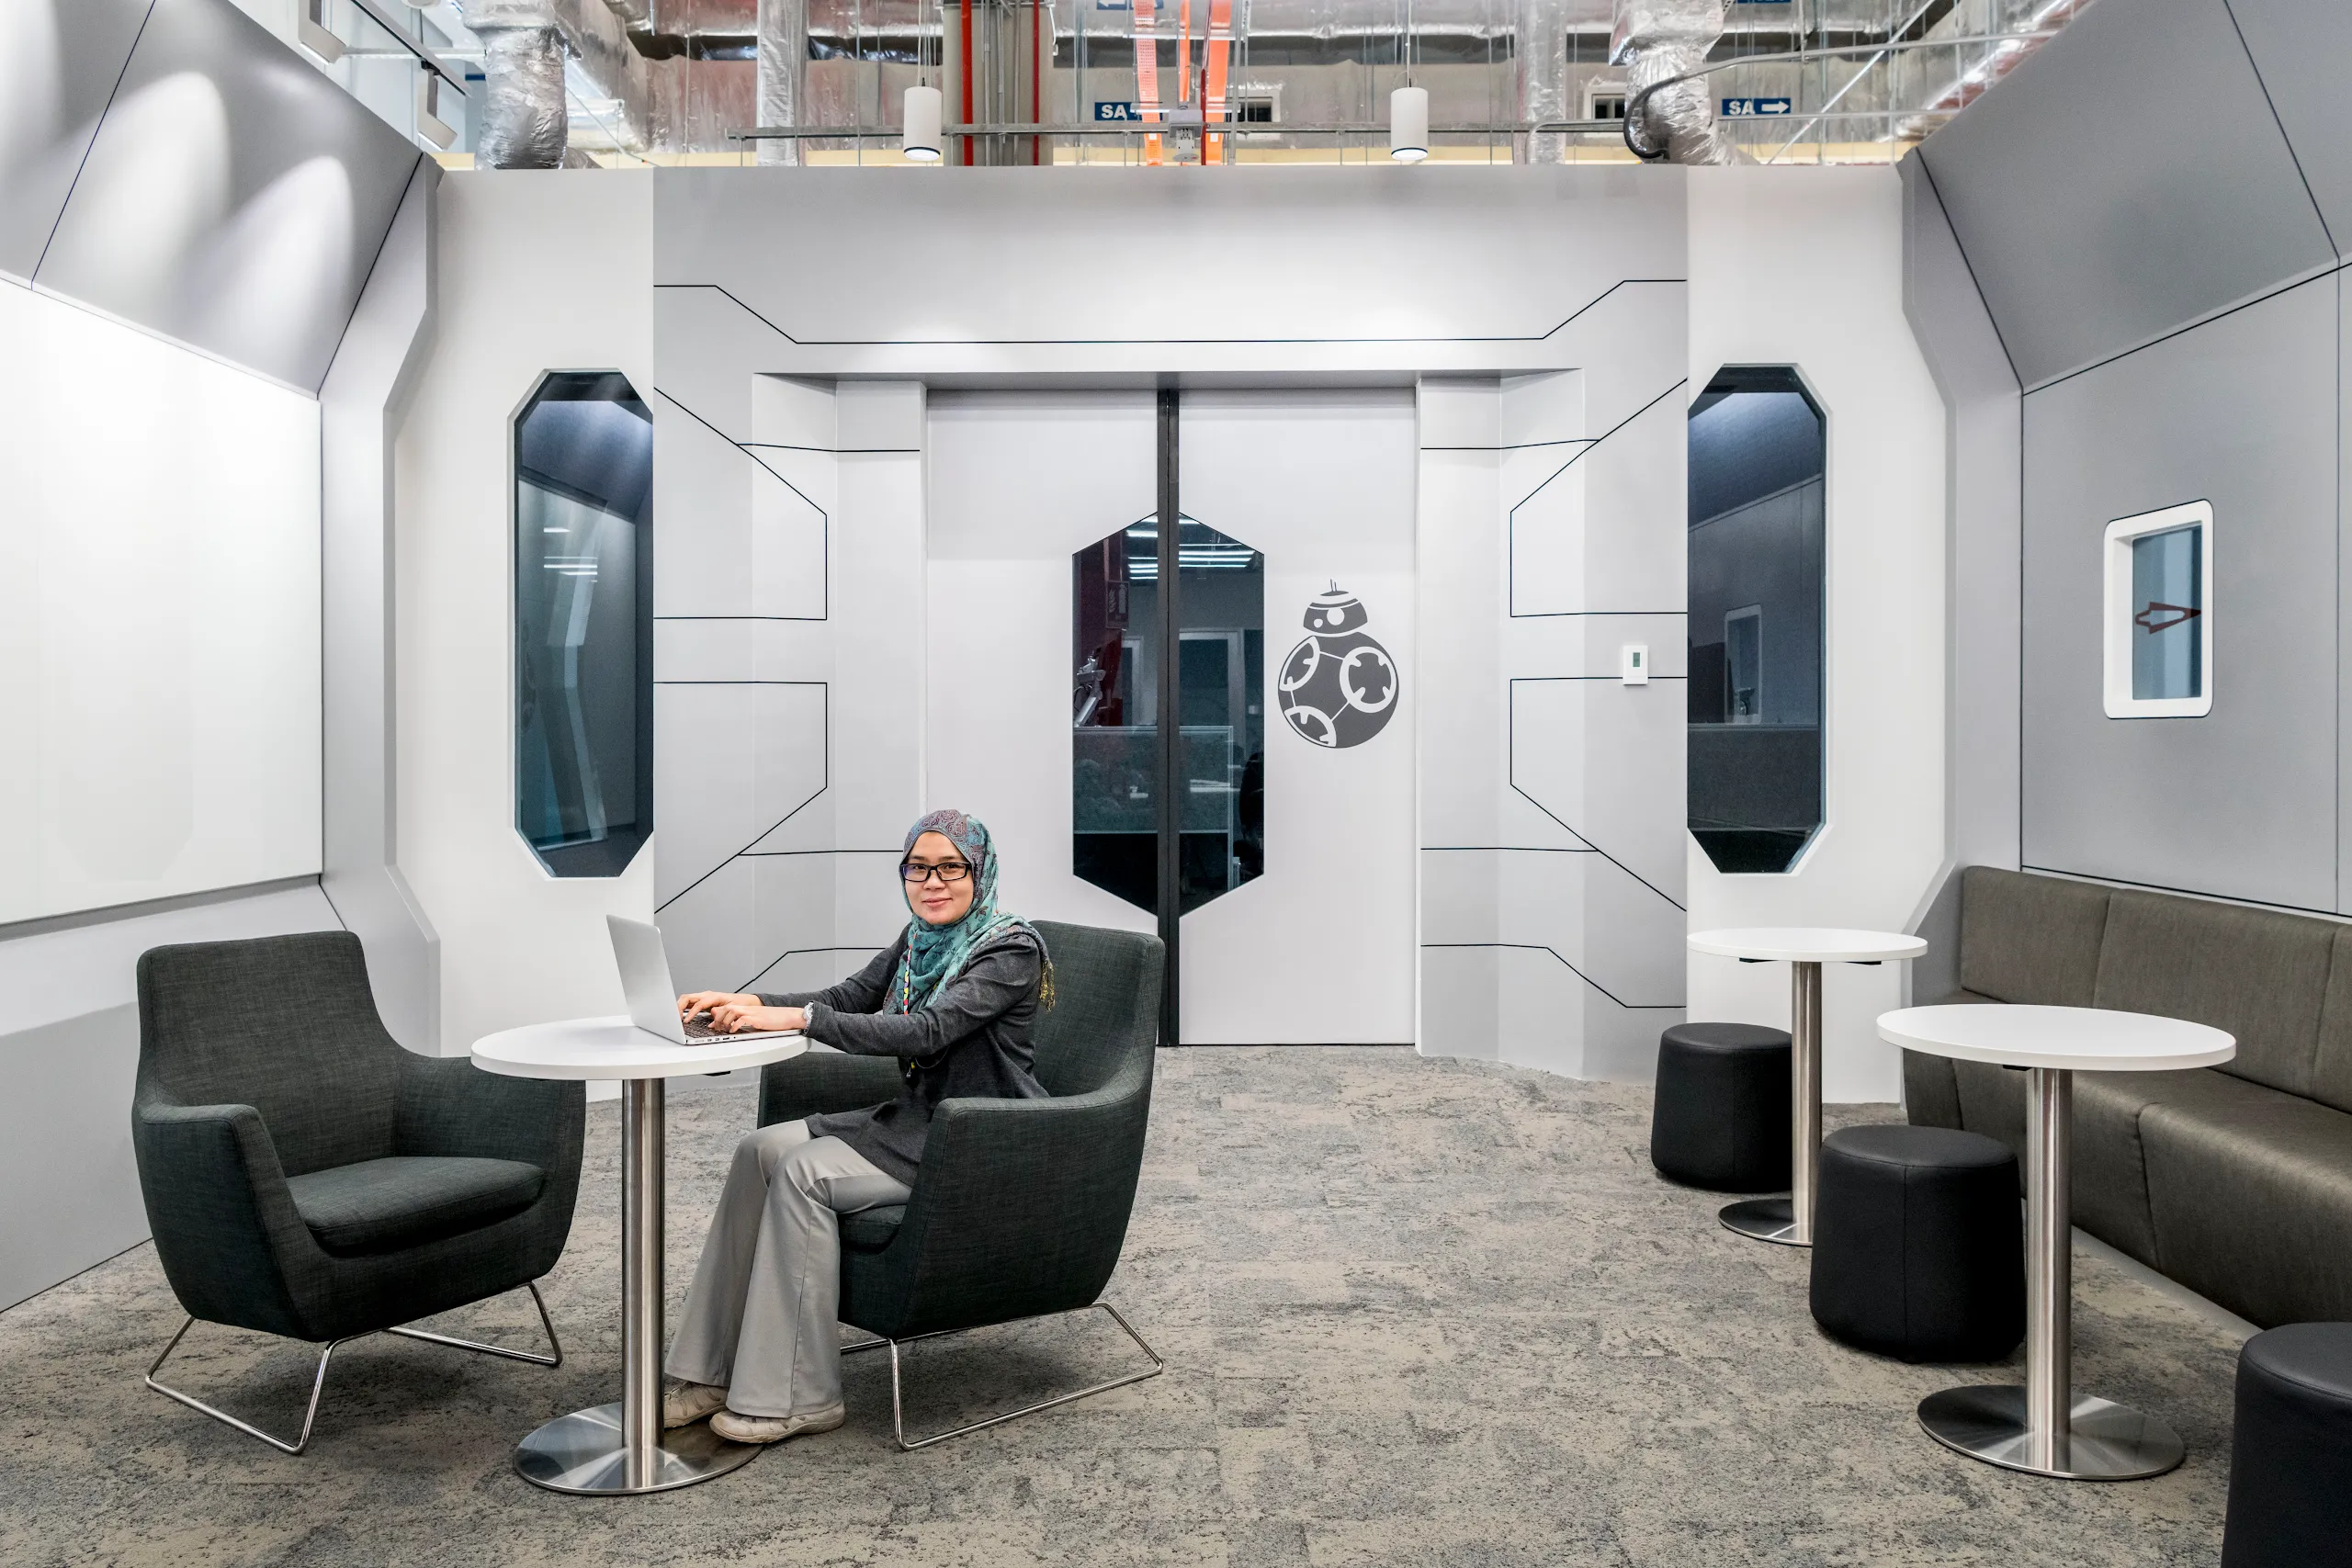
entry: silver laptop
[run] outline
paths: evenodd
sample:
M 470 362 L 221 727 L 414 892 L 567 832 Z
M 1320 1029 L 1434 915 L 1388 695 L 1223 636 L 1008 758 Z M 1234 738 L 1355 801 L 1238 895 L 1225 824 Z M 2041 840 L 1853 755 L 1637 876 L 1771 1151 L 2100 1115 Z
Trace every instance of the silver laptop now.
M 657 926 L 608 915 L 607 922 L 631 1021 L 639 1028 L 682 1046 L 743 1037 L 713 1029 L 707 1012 L 686 1020 L 676 1010 L 679 993 L 672 980 L 662 935 Z

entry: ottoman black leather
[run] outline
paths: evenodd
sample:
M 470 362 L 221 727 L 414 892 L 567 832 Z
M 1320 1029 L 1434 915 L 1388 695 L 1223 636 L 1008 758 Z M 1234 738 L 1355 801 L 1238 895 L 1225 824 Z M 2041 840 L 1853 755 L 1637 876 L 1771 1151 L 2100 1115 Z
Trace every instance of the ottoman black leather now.
M 1668 1028 L 1660 1038 L 1650 1153 L 1656 1169 L 1672 1180 L 1712 1190 L 1737 1192 L 1784 1191 L 1791 1182 L 1791 1036 L 1784 1031 L 1741 1023 L 1696 1021 Z
M 2236 1381 L 2234 1438 L 2222 1568 L 2346 1568 L 2352 1563 L 2352 1323 L 2301 1323 L 2269 1329 L 2247 1341 L 2241 1352 Z
M 1821 1159 L 1810 1290 L 1812 1315 L 1826 1333 L 1856 1348 L 1909 1361 L 1984 1361 L 2003 1359 L 2022 1340 L 2025 1325 L 2023 1241 L 2016 1159 L 2004 1145 L 1987 1136 L 1949 1129 L 1895 1124 L 1843 1129 L 1825 1139 Z

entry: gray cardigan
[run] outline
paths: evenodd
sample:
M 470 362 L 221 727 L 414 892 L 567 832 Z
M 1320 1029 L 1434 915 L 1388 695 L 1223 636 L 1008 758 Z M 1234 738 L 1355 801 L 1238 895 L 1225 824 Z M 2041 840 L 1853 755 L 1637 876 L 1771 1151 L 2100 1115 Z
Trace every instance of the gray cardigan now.
M 897 1100 L 872 1109 L 807 1118 L 811 1135 L 838 1137 L 894 1179 L 913 1185 L 935 1104 L 946 1098 L 1048 1098 L 1048 1092 L 1032 1077 L 1032 1035 L 1038 1010 L 1044 955 L 1036 938 L 1016 930 L 981 947 L 928 1006 L 907 1014 L 882 1011 L 906 946 L 905 934 L 851 977 L 818 993 L 761 994 L 764 1005 L 799 1007 L 808 1010 L 807 1035 L 847 1054 L 899 1057 L 902 1088 Z

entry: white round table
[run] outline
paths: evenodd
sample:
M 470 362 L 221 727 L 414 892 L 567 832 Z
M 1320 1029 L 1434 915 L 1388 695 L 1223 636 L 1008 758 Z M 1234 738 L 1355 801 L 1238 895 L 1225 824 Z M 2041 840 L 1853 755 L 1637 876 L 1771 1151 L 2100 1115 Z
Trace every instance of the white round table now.
M 637 1494 L 683 1487 L 732 1471 L 757 1456 L 759 1446 L 728 1443 L 701 1423 L 666 1434 L 661 1428 L 661 1361 L 663 1341 L 664 1081 L 669 1077 L 715 1074 L 766 1065 L 803 1054 L 808 1043 L 798 1032 L 764 1032 L 683 1046 L 637 1028 L 625 1016 L 572 1020 L 500 1032 L 474 1043 L 471 1059 L 483 1070 L 519 1077 L 622 1081 L 623 1389 L 621 1401 L 560 1416 L 524 1438 L 514 1459 L 524 1479 L 553 1491 L 592 1495 Z
M 2177 1436 L 2160 1420 L 2109 1400 L 2073 1396 L 2071 1385 L 2071 1092 L 2073 1072 L 2177 1070 L 2218 1066 L 2235 1055 L 2233 1037 L 2215 1028 L 2175 1019 L 2094 1009 L 1976 1004 L 1907 1009 L 1881 1015 L 1878 1032 L 1890 1043 L 1923 1053 L 2028 1069 L 2027 1149 L 2027 1380 L 2025 1385 L 1982 1385 L 1944 1390 L 1921 1402 L 1917 1416 L 1928 1434 L 1950 1448 L 2005 1468 L 2062 1479 L 2127 1480 L 2161 1474 L 2180 1464 L 2185 1451 Z
M 1726 1227 L 1750 1237 L 1782 1245 L 1808 1247 L 1812 1244 L 1821 1137 L 1822 963 L 1836 962 L 1872 964 L 1917 957 L 1928 950 L 1924 939 L 1901 933 L 1833 928 L 1754 928 L 1716 930 L 1690 934 L 1686 941 L 1692 951 L 1753 963 L 1784 961 L 1792 964 L 1792 1196 L 1747 1200 L 1725 1206 L 1718 1216 Z

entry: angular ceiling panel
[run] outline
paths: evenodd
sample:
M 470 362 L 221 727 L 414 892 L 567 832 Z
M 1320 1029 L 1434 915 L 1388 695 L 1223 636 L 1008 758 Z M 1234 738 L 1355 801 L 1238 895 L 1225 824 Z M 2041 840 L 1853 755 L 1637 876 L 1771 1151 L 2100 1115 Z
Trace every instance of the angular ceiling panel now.
M 29 282 L 151 7 L 152 0 L 25 0 L 10 8 L 9 41 L 0 51 L 0 275 Z
M 2335 254 L 2223 0 L 2101 0 L 1919 150 L 2022 382 L 2030 389 L 2335 262 Z
M 38 285 L 301 389 L 319 387 L 420 156 L 413 145 L 226 0 L 155 0 L 33 278 Z
M 2243 39 L 2340 255 L 2352 256 L 2352 141 L 2345 135 L 2342 107 L 2344 65 L 2352 59 L 2352 6 L 2340 0 L 2227 0 Z

